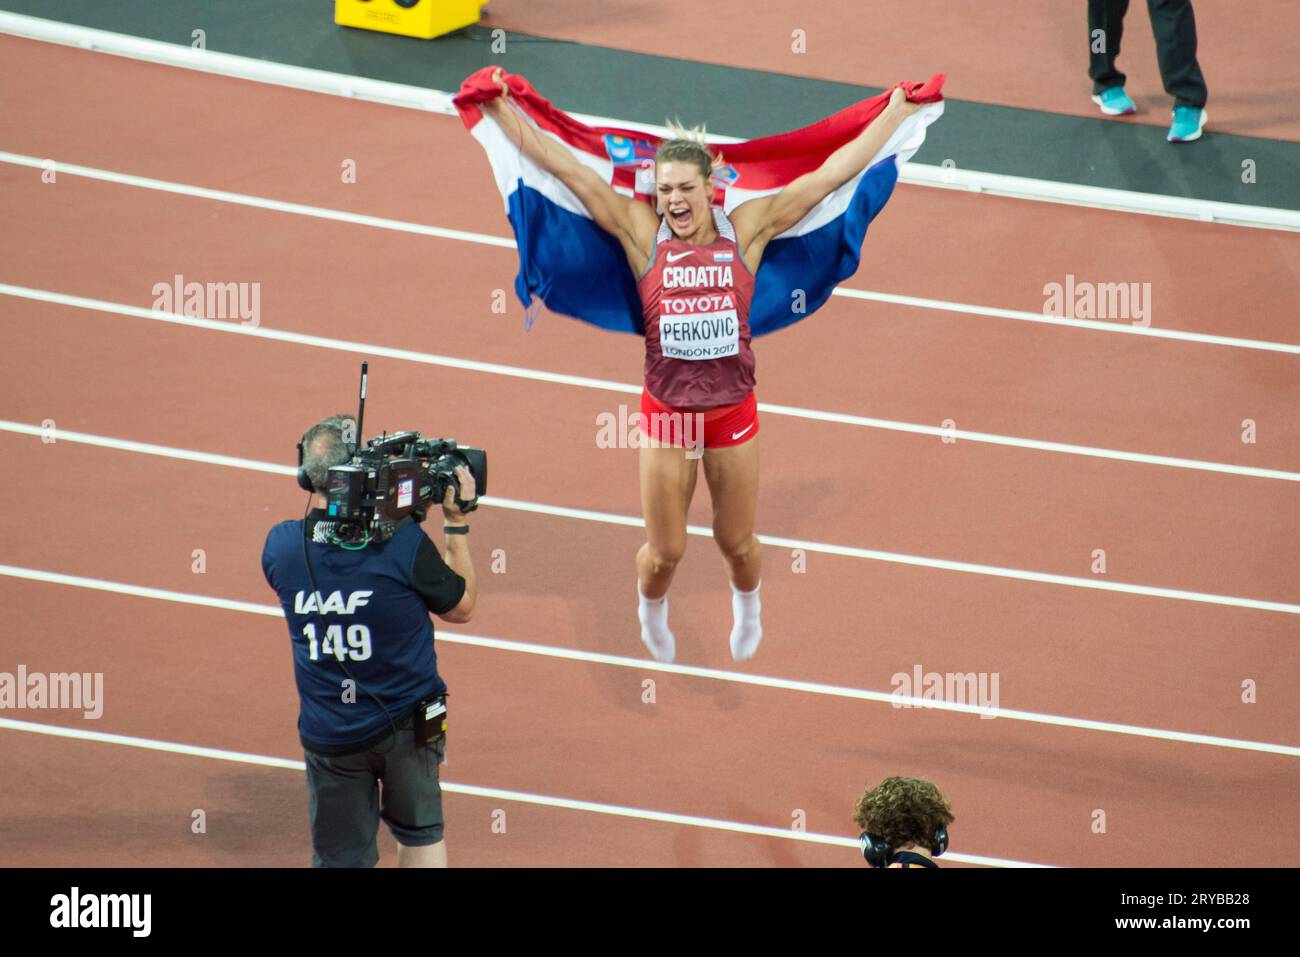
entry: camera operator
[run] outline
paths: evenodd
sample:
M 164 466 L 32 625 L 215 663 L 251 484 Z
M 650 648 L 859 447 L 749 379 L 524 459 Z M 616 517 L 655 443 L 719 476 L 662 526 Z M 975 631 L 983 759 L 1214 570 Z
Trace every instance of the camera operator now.
M 886 779 L 860 796 L 855 809 L 854 820 L 862 830 L 860 841 L 864 857 L 873 868 L 939 868 L 933 858 L 943 854 L 948 845 L 947 827 L 955 821 L 951 808 L 933 783 L 921 779 L 895 776 Z
M 300 706 L 299 735 L 305 754 L 313 867 L 373 867 L 378 863 L 377 830 L 382 817 L 399 845 L 399 867 L 446 867 L 439 767 L 445 756 L 445 684 L 438 674 L 430 613 L 455 624 L 471 620 L 478 590 L 467 541 L 468 523 L 450 486 L 443 501 L 446 561 L 415 519 L 405 519 L 387 539 L 351 547 L 340 545 L 327 509 L 328 469 L 350 461 L 345 431 L 355 432 L 355 419 L 341 415 L 324 419 L 302 436 L 300 484 L 312 485 L 315 506 L 303 520 L 281 522 L 268 532 L 262 559 L 265 578 L 278 595 L 289 627 Z M 474 477 L 463 467 L 456 470 L 462 503 L 469 509 L 476 495 Z

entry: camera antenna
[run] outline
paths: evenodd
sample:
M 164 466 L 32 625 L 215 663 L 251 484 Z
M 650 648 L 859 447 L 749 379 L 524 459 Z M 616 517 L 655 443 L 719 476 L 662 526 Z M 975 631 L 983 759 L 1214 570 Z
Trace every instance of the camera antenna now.
M 367 383 L 368 367 L 368 361 L 363 361 L 361 365 L 361 373 L 359 395 L 359 407 L 356 426 L 356 442 L 350 451 L 354 453 L 362 444 L 364 434 L 362 430 Z

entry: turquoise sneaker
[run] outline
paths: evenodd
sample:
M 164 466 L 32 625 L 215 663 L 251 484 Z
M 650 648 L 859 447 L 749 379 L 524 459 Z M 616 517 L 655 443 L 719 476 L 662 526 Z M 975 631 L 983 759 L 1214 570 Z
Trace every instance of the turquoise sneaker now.
M 1204 109 L 1193 107 L 1177 106 L 1173 111 L 1173 120 L 1167 138 L 1169 142 L 1189 142 L 1200 138 L 1202 131 L 1208 120 L 1208 115 Z
M 1136 106 L 1126 93 L 1122 87 L 1112 87 L 1105 90 L 1100 94 L 1091 96 L 1092 101 L 1100 106 L 1103 114 L 1108 115 L 1127 115 L 1136 113 Z

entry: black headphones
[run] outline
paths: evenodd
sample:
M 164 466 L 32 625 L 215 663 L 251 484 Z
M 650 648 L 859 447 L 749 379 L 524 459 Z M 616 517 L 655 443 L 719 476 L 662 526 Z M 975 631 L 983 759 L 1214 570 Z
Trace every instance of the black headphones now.
M 300 440 L 297 445 L 298 457 L 297 480 L 298 486 L 305 491 L 310 492 L 315 491 L 308 474 L 304 466 L 304 443 Z
M 872 868 L 885 868 L 891 864 L 898 852 L 882 839 L 863 831 L 858 839 L 864 858 Z M 949 839 L 946 826 L 940 825 L 934 832 L 929 848 L 933 856 L 937 857 L 943 854 L 948 848 Z
M 304 444 L 307 436 L 312 430 L 308 429 L 297 444 L 298 464 L 296 476 L 298 486 L 303 490 L 309 492 L 316 491 L 304 466 L 305 451 Z M 356 450 L 356 443 L 348 443 L 346 447 L 350 456 Z M 363 377 L 365 372 L 363 362 Z M 351 417 L 344 416 L 345 420 Z

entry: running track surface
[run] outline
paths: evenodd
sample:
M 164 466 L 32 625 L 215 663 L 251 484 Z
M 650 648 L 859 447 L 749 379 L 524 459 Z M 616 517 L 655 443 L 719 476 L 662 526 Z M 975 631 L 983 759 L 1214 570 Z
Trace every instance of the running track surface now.
M 714 0 L 706 18 L 691 0 L 663 0 L 651 7 L 636 0 L 606 0 L 595 7 L 583 0 L 553 0 L 545 4 L 496 0 L 484 9 L 484 26 L 670 57 L 839 82 L 887 87 L 903 79 L 930 75 L 940 63 L 962 88 L 962 99 L 1065 114 L 1095 116 L 1088 73 L 1088 29 L 1085 3 L 1006 0 L 955 16 L 951 0 L 918 0 L 866 16 L 859 0 L 808 0 L 757 12 L 749 0 Z M 1252 136 L 1300 141 L 1300 114 L 1284 107 L 1300 95 L 1293 66 L 1294 38 L 1300 30 L 1300 8 L 1290 0 L 1201 1 L 1194 5 L 1198 37 L 1198 58 L 1207 82 L 1212 129 Z M 1126 88 L 1140 110 L 1125 121 L 1167 127 L 1173 100 L 1163 89 L 1146 3 L 1134 0 L 1126 17 L 1118 67 L 1127 74 Z
M 596 415 L 635 407 L 634 395 L 389 358 L 372 358 L 366 431 L 413 427 L 490 449 L 493 496 L 550 508 L 483 507 L 472 523 L 482 608 L 470 626 L 440 629 L 440 666 L 454 692 L 447 782 L 762 826 L 852 837 L 851 805 L 863 784 L 897 772 L 935 779 L 955 806 L 954 852 L 1059 865 L 1218 865 L 1217 851 L 1191 835 L 1232 831 L 1246 860 L 1290 863 L 1274 824 L 1298 813 L 1295 755 L 932 710 L 591 660 L 592 654 L 644 658 L 633 614 L 633 555 L 643 532 L 601 516 L 638 516 L 635 451 L 597 448 Z M 759 533 L 809 543 L 802 570 L 790 547 L 766 547 L 764 644 L 753 661 L 737 667 L 727 656 L 728 590 L 714 545 L 694 536 L 671 596 L 680 664 L 887 693 L 895 672 L 997 672 L 1001 708 L 1297 747 L 1297 614 L 1009 579 L 826 552 L 827 544 L 1292 604 L 1300 517 L 1297 482 L 1118 461 L 765 414 Z M 260 281 L 261 327 L 630 384 L 639 381 L 640 343 L 547 314 L 525 335 L 518 303 L 495 315 L 492 294 L 514 281 L 514 251 L 193 198 L 0 163 L 1 283 L 149 309 L 158 281 Z M 1300 446 L 1295 355 L 1057 327 L 834 297 L 813 319 L 758 344 L 760 402 L 1222 463 L 1294 471 Z M 0 38 L 7 91 L 0 150 L 135 175 L 505 237 L 508 228 L 482 152 L 453 120 Z M 1285 234 L 903 187 L 872 230 L 854 288 L 1041 312 L 1044 283 L 1078 279 L 1151 282 L 1154 326 L 1279 342 L 1292 340 L 1298 240 Z M 3 420 L 285 465 L 305 424 L 353 406 L 357 363 L 365 354 L 195 328 L 0 294 Z M 0 576 L 0 598 L 9 611 L 0 670 L 105 672 L 106 708 L 98 722 L 57 710 L 0 717 L 299 761 L 290 660 L 282 618 Z M 304 507 L 287 476 L 0 431 L 0 455 L 21 466 L 24 521 L 0 544 L 0 564 L 263 605 L 274 604 L 257 562 L 266 528 Z M 0 785 L 0 827 L 8 864 L 305 864 L 305 784 L 299 771 L 2 729 L 11 771 Z M 855 865 L 848 848 L 450 792 L 446 798 L 451 862 L 463 865 Z M 526 643 L 541 654 L 452 642 L 456 632 Z M 701 483 L 691 523 L 708 526 L 707 492 Z M 191 834 L 192 810 L 206 810 L 208 833 Z M 356 160 L 357 183 L 340 182 L 343 160 Z M 1240 441 L 1245 418 L 1256 421 L 1257 443 Z M 1246 679 L 1258 683 L 1258 703 L 1241 702 Z M 1106 575 L 1092 574 L 1095 549 L 1106 551 Z M 207 573 L 190 571 L 201 547 Z

